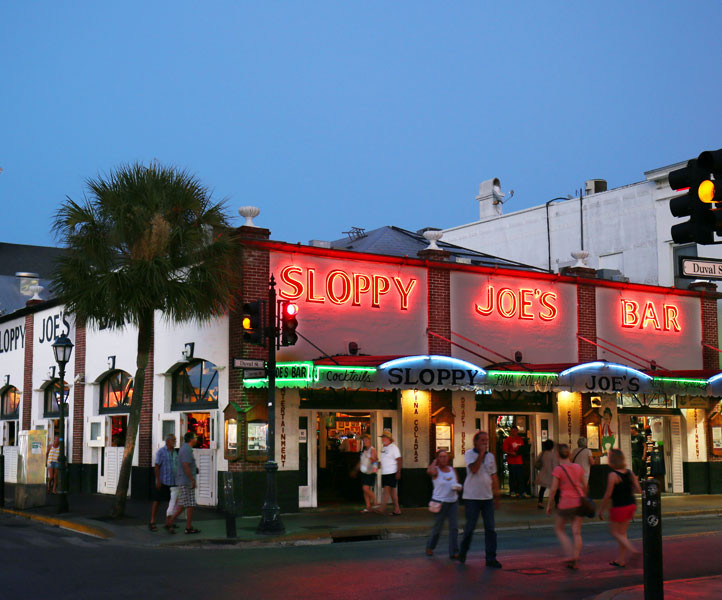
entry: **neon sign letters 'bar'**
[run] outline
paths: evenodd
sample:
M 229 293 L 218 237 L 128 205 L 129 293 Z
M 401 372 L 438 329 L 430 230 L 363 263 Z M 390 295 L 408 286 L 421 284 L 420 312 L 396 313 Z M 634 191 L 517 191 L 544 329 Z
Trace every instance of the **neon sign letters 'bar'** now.
M 486 317 L 495 313 L 506 319 L 534 320 L 538 319 L 544 322 L 554 321 L 558 315 L 558 309 L 556 303 L 558 296 L 553 292 L 530 288 L 520 288 L 516 290 L 506 287 L 502 287 L 495 291 L 494 285 L 488 285 L 484 299 L 484 305 L 475 302 L 475 310 L 477 314 Z
M 368 294 L 371 307 L 380 309 L 382 296 L 394 291 L 399 298 L 400 310 L 408 310 L 410 298 L 417 282 L 417 278 L 409 278 L 406 283 L 398 276 L 392 277 L 376 274 L 350 273 L 340 269 L 333 269 L 326 274 L 325 281 L 320 281 L 315 268 L 304 268 L 294 265 L 288 265 L 281 270 L 280 277 L 282 286 L 279 290 L 279 297 L 288 300 L 299 300 L 305 295 L 306 302 L 321 303 L 328 302 L 335 305 L 342 305 L 350 302 L 352 306 L 361 306 L 363 297 Z
M 668 304 L 663 304 L 661 313 L 658 312 L 654 304 L 651 300 L 645 302 L 643 308 L 640 307 L 640 303 L 635 301 L 621 298 L 621 325 L 625 328 L 632 328 L 647 329 L 652 328 L 658 331 L 671 331 L 676 333 L 681 332 L 681 327 L 679 323 L 679 310 L 676 305 Z

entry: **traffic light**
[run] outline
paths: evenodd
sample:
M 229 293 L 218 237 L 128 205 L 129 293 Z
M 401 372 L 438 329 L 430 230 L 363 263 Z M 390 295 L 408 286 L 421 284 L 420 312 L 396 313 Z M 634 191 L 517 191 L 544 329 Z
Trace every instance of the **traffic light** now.
M 243 308 L 242 326 L 243 330 L 243 337 L 244 341 L 254 344 L 264 346 L 264 313 L 263 315 L 264 303 L 261 299 L 248 303 L 244 303 Z
M 296 344 L 298 337 L 296 330 L 298 323 L 296 316 L 298 312 L 298 305 L 291 302 L 282 301 L 280 304 L 281 312 L 281 346 L 291 346 Z
M 688 190 L 686 194 L 673 198 L 670 202 L 670 211 L 674 217 L 691 217 L 688 221 L 672 226 L 671 231 L 673 241 L 678 244 L 695 242 L 703 245 L 714 244 L 714 234 L 722 229 L 722 213 L 717 212 L 715 202 L 715 183 L 712 179 L 713 175 L 717 181 L 722 181 L 722 150 L 711 152 L 703 152 L 698 158 L 688 161 L 687 166 L 669 173 L 669 186 L 675 190 Z M 714 175 L 716 170 L 719 175 Z

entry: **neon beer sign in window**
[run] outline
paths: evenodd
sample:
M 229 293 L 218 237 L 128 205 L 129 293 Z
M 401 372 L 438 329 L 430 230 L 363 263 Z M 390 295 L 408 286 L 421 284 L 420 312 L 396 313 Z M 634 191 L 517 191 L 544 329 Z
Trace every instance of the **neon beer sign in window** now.
M 679 309 L 676 305 L 663 303 L 660 310 L 656 307 L 654 302 L 650 300 L 646 301 L 643 305 L 636 301 L 622 298 L 620 299 L 621 311 L 621 324 L 623 328 L 653 329 L 659 331 L 670 331 L 676 333 L 681 332 L 681 327 L 679 323 Z
M 555 321 L 558 316 L 558 309 L 557 305 L 558 295 L 554 292 L 541 290 L 537 288 L 521 288 L 515 289 L 508 287 L 501 287 L 497 288 L 493 285 L 488 285 L 482 294 L 480 302 L 475 303 L 475 313 L 483 317 L 498 315 L 505 319 L 515 319 L 531 321 L 539 320 L 543 322 Z
M 340 269 L 332 269 L 324 276 L 319 274 L 315 267 L 304 268 L 296 265 L 289 265 L 280 270 L 280 281 L 279 296 L 286 300 L 297 300 L 304 299 L 308 302 L 338 305 L 348 304 L 355 306 L 369 305 L 373 308 L 381 308 L 382 301 L 397 302 L 400 310 L 408 310 L 411 297 L 417 282 L 416 278 L 351 272 Z

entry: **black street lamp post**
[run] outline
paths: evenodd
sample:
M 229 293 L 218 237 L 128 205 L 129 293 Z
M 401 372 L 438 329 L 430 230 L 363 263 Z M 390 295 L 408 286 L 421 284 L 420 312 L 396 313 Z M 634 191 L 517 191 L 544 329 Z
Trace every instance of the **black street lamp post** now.
M 69 509 L 67 495 L 68 489 L 68 481 L 67 462 L 65 438 L 65 408 L 66 404 L 65 387 L 65 368 L 70 359 L 74 345 L 65 333 L 56 338 L 52 346 L 56 361 L 59 367 L 58 399 L 59 409 L 59 466 L 58 472 L 59 480 L 59 496 L 58 513 L 68 512 Z

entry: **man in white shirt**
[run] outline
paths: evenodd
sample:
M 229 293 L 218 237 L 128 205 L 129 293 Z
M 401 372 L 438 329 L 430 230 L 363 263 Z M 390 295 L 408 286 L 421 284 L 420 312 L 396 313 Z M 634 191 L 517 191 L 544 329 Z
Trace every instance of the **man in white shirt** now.
M 384 511 L 390 497 L 393 502 L 394 509 L 391 515 L 396 516 L 401 514 L 398 498 L 397 487 L 397 483 L 401 476 L 401 454 L 397 446 L 393 442 L 392 432 L 389 430 L 384 430 L 381 437 L 383 445 L 379 453 L 379 458 L 381 466 L 383 493 L 382 505 L 380 511 Z
M 494 455 L 488 451 L 489 441 L 488 433 L 478 430 L 473 439 L 474 447 L 465 453 L 466 473 L 462 497 L 464 501 L 466 520 L 458 561 L 464 563 L 469 549 L 474 531 L 480 514 L 483 518 L 485 538 L 485 554 L 486 566 L 494 568 L 503 567 L 496 558 L 497 544 L 497 537 L 495 529 L 494 511 L 499 502 L 499 485 L 496 473 L 496 461 Z

